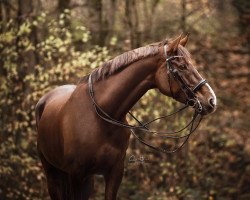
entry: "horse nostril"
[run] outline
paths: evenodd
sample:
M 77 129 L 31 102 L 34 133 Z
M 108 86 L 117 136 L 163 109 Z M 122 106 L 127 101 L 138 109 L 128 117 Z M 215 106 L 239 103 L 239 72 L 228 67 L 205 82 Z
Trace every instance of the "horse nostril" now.
M 213 109 L 215 107 L 215 103 L 213 98 L 210 98 L 209 100 L 209 104 Z

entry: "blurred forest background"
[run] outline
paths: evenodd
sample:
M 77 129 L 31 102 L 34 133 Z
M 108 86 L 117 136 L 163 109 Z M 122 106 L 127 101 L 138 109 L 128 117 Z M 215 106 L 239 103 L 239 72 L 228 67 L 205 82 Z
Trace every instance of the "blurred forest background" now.
M 140 144 L 131 136 L 131 142 L 127 154 L 125 173 L 119 192 L 118 199 L 143 200 L 203 200 L 250 200 L 250 125 L 249 121 L 250 111 L 249 107 L 250 103 L 249 89 L 250 61 L 249 55 L 250 45 L 250 0 L 244 0 L 105 0 L 0 0 L 0 159 L 0 200 L 24 200 L 49 199 L 46 187 L 46 183 L 42 168 L 36 152 L 36 133 L 34 113 L 34 108 L 39 98 L 50 89 L 62 84 L 71 83 L 76 84 L 80 78 L 105 61 L 126 51 L 184 33 L 190 32 L 190 40 L 187 47 L 200 71 L 209 81 L 218 96 L 218 107 L 215 113 L 207 117 L 185 147 L 178 153 L 166 155 L 152 151 Z M 149 91 L 133 109 L 135 114 L 140 119 L 146 121 L 163 114 L 169 113 L 178 107 L 176 103 L 154 91 Z M 92 199 L 103 199 L 104 185 L 102 178 L 97 176 L 95 188 L 96 196 Z M 128 160 L 132 154 L 136 157 L 144 156 L 152 162 L 145 164 L 130 164 Z M 177 118 L 172 125 L 176 129 L 185 123 L 185 116 Z M 165 122 L 159 122 L 154 125 L 157 130 L 165 129 Z M 151 138 L 155 145 L 162 145 L 168 141 Z

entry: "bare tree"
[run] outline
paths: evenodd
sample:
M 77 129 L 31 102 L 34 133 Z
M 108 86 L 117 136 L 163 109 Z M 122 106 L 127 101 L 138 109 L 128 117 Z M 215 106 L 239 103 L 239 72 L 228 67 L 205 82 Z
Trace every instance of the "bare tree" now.
M 125 3 L 125 13 L 126 23 L 129 30 L 130 38 L 131 48 L 135 48 L 140 46 L 141 43 L 140 38 L 141 35 L 139 29 L 138 31 L 139 22 L 139 18 L 137 9 L 136 4 L 137 2 L 134 0 L 126 0 Z

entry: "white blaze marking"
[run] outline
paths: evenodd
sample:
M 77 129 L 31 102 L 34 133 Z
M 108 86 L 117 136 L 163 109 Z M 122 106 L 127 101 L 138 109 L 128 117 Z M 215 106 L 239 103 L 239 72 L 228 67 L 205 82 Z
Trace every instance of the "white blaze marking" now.
M 217 104 L 217 99 L 215 94 L 212 88 L 211 87 L 208 83 L 204 84 L 209 88 L 210 92 L 213 96 L 215 107 Z

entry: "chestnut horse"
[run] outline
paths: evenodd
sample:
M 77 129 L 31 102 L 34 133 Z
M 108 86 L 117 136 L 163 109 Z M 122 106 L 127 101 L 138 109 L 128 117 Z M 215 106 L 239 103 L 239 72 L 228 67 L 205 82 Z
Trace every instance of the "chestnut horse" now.
M 46 175 L 49 194 L 52 200 L 88 200 L 93 190 L 94 182 L 94 175 L 99 174 L 104 176 L 105 184 L 105 200 L 112 200 L 116 199 L 118 189 L 122 180 L 124 168 L 124 160 L 130 137 L 130 131 L 125 128 L 114 125 L 100 118 L 95 111 L 92 101 L 89 94 L 88 81 L 89 76 L 83 77 L 78 85 L 67 85 L 58 87 L 44 95 L 39 101 L 36 107 L 36 116 L 38 135 L 37 146 L 39 155 Z M 105 63 L 100 67 L 94 70 L 91 74 L 95 96 L 95 100 L 100 107 L 113 118 L 126 124 L 126 115 L 133 106 L 149 89 L 158 88 L 161 93 L 170 97 L 174 97 L 178 102 L 187 103 L 187 96 L 176 79 L 172 76 L 168 76 L 169 71 L 166 67 L 166 55 L 170 55 L 175 58 L 171 62 L 176 71 L 189 88 L 194 88 L 197 84 L 203 80 L 201 76 L 192 64 L 189 52 L 184 47 L 187 42 L 188 38 L 180 36 L 171 41 L 164 41 L 136 49 L 125 53 Z M 196 96 L 202 106 L 201 114 L 204 115 L 214 112 L 216 105 L 216 97 L 212 89 L 207 83 L 203 83 L 195 93 Z

